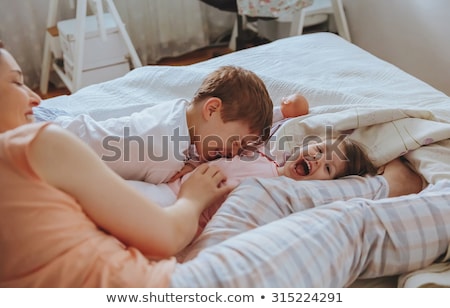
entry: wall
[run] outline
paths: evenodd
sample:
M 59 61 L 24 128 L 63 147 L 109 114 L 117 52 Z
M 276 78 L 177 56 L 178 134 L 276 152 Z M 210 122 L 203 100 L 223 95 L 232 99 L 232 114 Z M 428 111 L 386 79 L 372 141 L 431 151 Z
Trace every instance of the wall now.
M 446 0 L 344 0 L 344 5 L 348 21 L 353 43 L 375 55 L 397 66 L 405 71 L 426 82 L 450 96 L 450 1 Z

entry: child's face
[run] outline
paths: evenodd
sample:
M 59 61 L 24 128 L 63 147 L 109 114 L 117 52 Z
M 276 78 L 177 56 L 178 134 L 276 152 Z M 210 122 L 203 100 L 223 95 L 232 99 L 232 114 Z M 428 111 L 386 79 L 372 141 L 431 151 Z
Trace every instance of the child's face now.
M 324 141 L 320 143 L 311 143 L 295 152 L 293 156 L 288 159 L 283 168 L 283 175 L 296 180 L 329 180 L 334 179 L 344 172 L 347 162 L 345 155 L 343 143 L 341 143 L 334 147 Z
M 213 125 L 209 125 L 203 129 L 200 136 L 197 137 L 198 141 L 194 141 L 197 151 L 201 157 L 202 160 L 207 161 L 222 157 L 228 157 L 230 158 L 238 154 L 245 146 L 251 142 L 254 142 L 258 140 L 259 136 L 251 133 L 248 125 L 239 121 L 232 121 L 224 123 L 222 120 L 216 120 Z
M 6 50 L 2 49 L 0 51 L 0 105 L 2 110 L 0 113 L 0 131 L 9 130 L 34 121 L 33 116 L 32 107 L 39 105 L 40 101 L 39 96 L 28 88 L 23 82 L 23 76 L 20 67 L 12 56 Z

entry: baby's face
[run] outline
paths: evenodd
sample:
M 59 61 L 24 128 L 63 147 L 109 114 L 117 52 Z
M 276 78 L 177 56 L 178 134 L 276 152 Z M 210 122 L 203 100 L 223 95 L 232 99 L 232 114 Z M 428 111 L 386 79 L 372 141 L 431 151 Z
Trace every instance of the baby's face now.
M 345 156 L 343 144 L 334 145 L 330 142 L 322 142 L 320 143 L 310 143 L 306 146 L 296 151 L 293 156 L 290 157 L 283 167 L 283 175 L 296 180 L 329 180 L 334 179 L 344 172 L 347 162 Z

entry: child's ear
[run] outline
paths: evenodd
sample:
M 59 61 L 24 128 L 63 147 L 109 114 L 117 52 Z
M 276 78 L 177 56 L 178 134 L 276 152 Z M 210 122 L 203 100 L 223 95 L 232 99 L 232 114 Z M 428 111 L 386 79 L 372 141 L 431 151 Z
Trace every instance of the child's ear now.
M 221 107 L 222 107 L 222 100 L 216 97 L 211 97 L 204 103 L 202 111 L 203 111 L 203 115 L 205 119 L 210 119 L 208 118 L 212 117 L 215 112 L 220 112 Z

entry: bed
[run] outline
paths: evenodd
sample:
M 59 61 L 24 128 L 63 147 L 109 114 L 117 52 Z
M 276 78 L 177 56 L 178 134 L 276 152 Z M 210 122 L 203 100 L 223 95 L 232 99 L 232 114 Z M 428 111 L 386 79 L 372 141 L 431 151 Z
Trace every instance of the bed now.
M 252 70 L 264 80 L 275 105 L 286 95 L 296 92 L 304 94 L 310 102 L 310 114 L 299 119 L 294 118 L 286 122 L 276 133 L 278 137 L 285 135 L 293 136 L 309 134 L 323 135 L 326 126 L 351 133 L 351 137 L 366 146 L 370 157 L 376 165 L 381 165 L 402 154 L 423 177 L 425 183 L 436 183 L 440 179 L 450 179 L 450 97 L 405 72 L 331 33 L 317 33 L 277 40 L 272 43 L 239 51 L 188 66 L 148 66 L 135 69 L 124 76 L 114 80 L 86 87 L 73 94 L 44 100 L 41 105 L 51 110 L 61 110 L 74 115 L 86 113 L 99 120 L 126 115 L 175 98 L 191 98 L 205 76 L 214 69 L 223 65 L 236 65 Z M 359 280 L 352 286 L 361 287 L 413 287 L 434 284 L 450 286 L 450 263 L 435 263 L 431 267 L 399 277 L 387 277 L 371 280 Z M 270 144 L 272 153 L 276 156 L 282 146 L 276 142 Z M 281 145 L 288 148 L 294 147 L 299 140 L 293 139 Z

